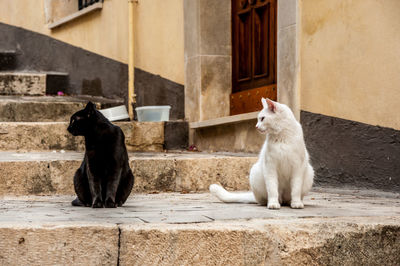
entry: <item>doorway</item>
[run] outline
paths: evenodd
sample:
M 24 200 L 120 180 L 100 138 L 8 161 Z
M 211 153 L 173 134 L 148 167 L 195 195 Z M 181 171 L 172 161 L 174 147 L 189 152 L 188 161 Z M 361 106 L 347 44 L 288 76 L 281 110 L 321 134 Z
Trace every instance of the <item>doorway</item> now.
M 277 101 L 277 51 L 276 47 L 277 33 L 277 0 L 232 0 L 232 92 L 230 96 L 230 115 L 234 115 L 251 112 L 258 111 L 262 108 L 261 101 L 261 97 L 267 97 L 273 100 Z

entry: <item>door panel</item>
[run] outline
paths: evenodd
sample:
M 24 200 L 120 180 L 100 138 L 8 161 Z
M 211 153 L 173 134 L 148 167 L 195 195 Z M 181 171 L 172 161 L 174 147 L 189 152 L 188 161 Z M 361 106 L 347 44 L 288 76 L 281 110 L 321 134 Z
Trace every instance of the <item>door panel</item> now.
M 231 110 L 231 115 L 259 110 L 261 103 L 254 108 L 251 106 L 262 98 L 263 94 L 249 93 L 245 94 L 239 93 L 245 91 L 260 88 L 272 90 L 266 94 L 271 98 L 276 101 L 276 14 L 276 0 L 232 0 L 232 81 Z M 243 97 L 243 95 L 251 95 L 248 97 Z

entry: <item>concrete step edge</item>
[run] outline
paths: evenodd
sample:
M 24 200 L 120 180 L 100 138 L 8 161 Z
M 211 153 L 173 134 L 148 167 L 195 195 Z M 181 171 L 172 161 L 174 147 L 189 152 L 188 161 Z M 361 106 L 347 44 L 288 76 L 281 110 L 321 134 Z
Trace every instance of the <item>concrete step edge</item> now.
M 84 141 L 83 137 L 74 137 L 66 130 L 68 126 L 69 122 L 2 122 L 0 125 L 0 150 L 5 151 L 34 151 L 57 150 L 84 150 Z M 115 124 L 121 127 L 124 132 L 128 151 L 162 151 L 164 148 L 164 122 L 116 122 Z
M 94 264 L 147 265 L 277 265 L 326 265 L 330 264 L 357 265 L 396 265 L 400 257 L 399 253 L 400 217 L 391 217 L 312 218 L 287 219 L 257 219 L 203 223 L 171 224 L 158 223 L 148 224 L 137 222 L 122 224 L 113 224 L 106 221 L 100 223 L 74 222 L 52 223 L 4 222 L 0 224 L 0 264 L 5 265 L 13 264 L 24 265 L 32 263 L 41 264 L 90 265 Z
M 240 190 L 249 190 L 247 177 L 252 164 L 258 159 L 254 156 L 250 157 L 240 156 L 195 154 L 186 153 L 178 154 L 166 154 L 136 153 L 130 155 L 130 165 L 135 177 L 134 192 L 166 192 L 171 191 L 176 192 L 207 191 L 210 184 L 218 182 L 224 185 L 227 189 Z M 69 195 L 74 194 L 73 183 L 73 177 L 82 162 L 83 153 L 58 153 L 17 153 L 12 156 L 13 153 L 0 153 L 0 195 Z

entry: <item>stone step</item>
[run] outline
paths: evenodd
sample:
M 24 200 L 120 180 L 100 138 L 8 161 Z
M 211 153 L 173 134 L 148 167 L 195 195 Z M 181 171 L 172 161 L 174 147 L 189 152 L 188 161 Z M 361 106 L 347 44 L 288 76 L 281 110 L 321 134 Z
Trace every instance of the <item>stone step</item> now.
M 304 198 L 305 209 L 295 210 L 283 206 L 280 210 L 269 210 L 263 206 L 252 204 L 224 204 L 219 202 L 208 193 L 200 194 L 165 194 L 135 195 L 129 199 L 123 207 L 112 209 L 97 209 L 70 206 L 73 196 L 43 197 L 3 197 L 0 203 L 0 265 L 52 265 L 56 264 L 69 265 L 136 265 L 398 265 L 400 258 L 400 207 L 399 194 L 389 194 L 366 197 L 360 192 L 342 190 L 338 193 L 314 192 Z
M 0 95 L 36 95 L 57 94 L 58 91 L 62 91 L 65 92 L 68 86 L 68 73 L 54 72 L 0 72 Z
M 257 159 L 255 155 L 243 154 L 221 154 L 217 153 L 211 154 L 197 152 L 175 152 L 173 153 L 130 153 L 130 165 L 135 177 L 134 193 L 139 192 L 176 192 L 207 191 L 210 184 L 219 182 L 228 189 L 239 190 L 248 190 L 248 184 L 247 177 L 251 166 Z M 75 172 L 79 167 L 82 161 L 83 153 L 73 152 L 22 153 L 0 152 L 0 195 L 74 195 L 73 178 Z
M 77 96 L 73 97 L 63 96 L 0 96 L 0 121 L 9 122 L 56 122 L 69 121 L 71 115 L 77 111 L 84 108 L 86 104 L 89 100 L 95 102 L 100 109 L 123 104 L 123 101 L 108 99 L 97 97 L 89 97 Z
M 69 122 L 0 122 L 0 151 L 31 151 L 54 150 L 84 150 L 84 141 L 83 137 L 74 137 L 66 130 L 68 126 Z M 116 122 L 115 124 L 121 127 L 125 134 L 126 144 L 129 151 L 162 151 L 164 142 L 164 122 Z
M 1 71 L 6 70 L 13 70 L 16 66 L 16 62 L 17 56 L 15 51 L 0 51 L 0 69 Z

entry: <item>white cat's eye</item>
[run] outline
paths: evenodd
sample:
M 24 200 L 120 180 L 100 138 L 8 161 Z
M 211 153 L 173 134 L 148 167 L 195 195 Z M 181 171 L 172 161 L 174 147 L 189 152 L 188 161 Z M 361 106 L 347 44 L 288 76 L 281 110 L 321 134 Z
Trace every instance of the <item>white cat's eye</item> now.
M 260 121 L 261 119 L 261 123 L 263 121 L 265 117 L 261 117 Z

